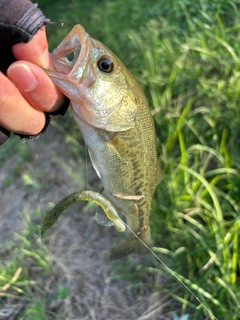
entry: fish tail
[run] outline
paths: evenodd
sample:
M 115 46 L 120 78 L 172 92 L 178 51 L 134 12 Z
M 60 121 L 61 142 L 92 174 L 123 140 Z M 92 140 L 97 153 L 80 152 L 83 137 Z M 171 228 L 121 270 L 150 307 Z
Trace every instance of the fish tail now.
M 135 253 L 140 255 L 144 255 L 148 253 L 149 253 L 149 249 L 145 246 L 152 247 L 152 243 L 150 227 L 145 227 L 146 229 L 139 232 L 137 237 L 131 233 L 132 234 L 129 234 L 114 247 L 113 248 L 110 255 L 110 260 L 114 260 L 119 259 L 123 257 L 132 253 Z M 139 239 L 140 237 L 141 241 Z

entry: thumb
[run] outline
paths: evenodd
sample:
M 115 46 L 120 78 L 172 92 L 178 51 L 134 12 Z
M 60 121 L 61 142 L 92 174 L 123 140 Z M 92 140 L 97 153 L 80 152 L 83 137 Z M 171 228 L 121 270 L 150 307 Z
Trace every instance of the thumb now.
M 45 27 L 41 27 L 38 31 L 28 43 L 19 43 L 13 46 L 12 49 L 14 55 L 17 60 L 25 60 L 33 63 L 37 65 L 42 66 L 46 68 L 52 68 L 53 66 L 50 54 L 48 51 L 48 43 L 47 41 Z

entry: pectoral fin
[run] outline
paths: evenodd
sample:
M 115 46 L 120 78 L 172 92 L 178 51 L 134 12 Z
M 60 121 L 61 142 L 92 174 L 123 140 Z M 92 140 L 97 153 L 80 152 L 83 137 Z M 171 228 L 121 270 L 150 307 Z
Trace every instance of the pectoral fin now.
M 128 158 L 132 156 L 132 150 L 128 144 L 116 134 L 112 139 L 104 143 L 110 148 L 111 148 L 114 153 L 122 160 L 124 156 L 125 157 L 129 157 Z

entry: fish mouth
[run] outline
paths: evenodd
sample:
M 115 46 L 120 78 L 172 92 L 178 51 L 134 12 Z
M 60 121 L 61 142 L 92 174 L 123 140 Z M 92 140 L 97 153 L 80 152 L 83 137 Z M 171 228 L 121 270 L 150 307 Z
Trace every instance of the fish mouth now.
M 84 76 L 89 57 L 90 50 L 91 44 L 91 39 L 90 37 L 82 26 L 78 24 L 74 26 L 74 27 L 71 31 L 59 45 L 51 54 L 53 61 L 54 66 L 57 72 L 63 75 L 64 74 L 68 75 L 69 80 L 76 80 L 76 77 L 79 83 Z

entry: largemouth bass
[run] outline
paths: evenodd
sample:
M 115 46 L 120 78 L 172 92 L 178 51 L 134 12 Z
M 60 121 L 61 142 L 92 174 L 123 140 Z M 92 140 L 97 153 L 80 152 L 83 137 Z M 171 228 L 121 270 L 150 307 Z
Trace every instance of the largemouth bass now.
M 118 58 L 105 45 L 89 36 L 81 25 L 76 25 L 72 30 L 54 51 L 52 55 L 55 71 L 46 71 L 58 88 L 70 99 L 73 116 L 80 129 L 88 150 L 92 164 L 104 186 L 104 196 L 121 212 L 125 215 L 128 226 L 136 233 L 141 240 L 149 246 L 151 245 L 151 235 L 149 221 L 151 202 L 154 191 L 161 178 L 156 149 L 156 137 L 153 119 L 145 96 L 137 81 Z M 146 249 L 132 233 L 128 232 L 125 238 L 112 250 L 111 258 L 116 259 L 133 252 L 144 254 Z

